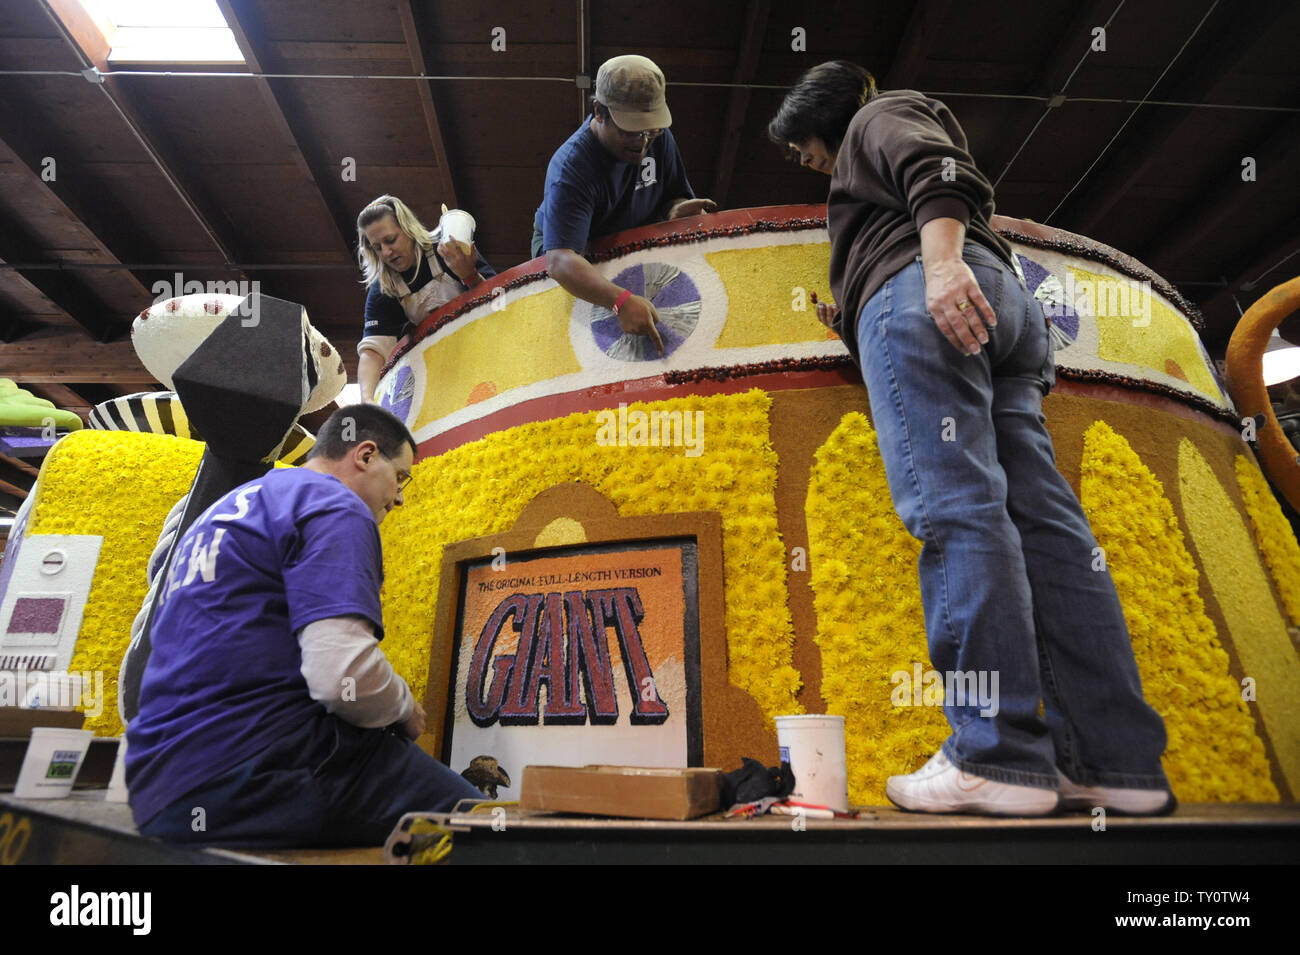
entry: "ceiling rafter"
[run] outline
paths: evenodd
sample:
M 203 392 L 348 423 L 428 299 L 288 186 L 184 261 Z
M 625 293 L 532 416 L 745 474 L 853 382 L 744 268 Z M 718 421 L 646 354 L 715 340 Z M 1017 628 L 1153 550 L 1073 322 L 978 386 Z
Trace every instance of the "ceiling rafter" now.
M 146 120 L 119 78 L 110 75 L 98 77 L 96 83 L 114 110 L 164 178 L 227 262 L 236 262 L 248 257 L 239 253 L 239 244 L 233 240 L 234 226 L 194 178 L 180 171 L 186 168 L 175 149 L 164 143 L 156 133 L 150 134 Z M 85 72 L 93 70 L 103 73 L 108 71 L 108 46 L 99 30 L 77 0 L 37 0 Z
M 324 171 L 330 167 L 321 150 L 292 118 L 282 91 L 285 80 L 274 81 L 257 75 L 254 80 L 273 124 L 290 150 L 296 167 L 311 185 L 338 231 L 344 250 L 351 250 L 356 239 L 353 216 L 335 189 L 325 189 L 313 170 L 313 165 Z M 249 0 L 216 0 L 251 73 L 257 74 L 278 72 L 279 64 L 272 61 L 272 55 L 264 38 L 264 32 L 256 20 Z
M 0 301 L 0 344 L 10 343 L 37 329 L 38 325 L 26 321 L 13 309 L 4 303 Z
M 1192 193 L 1193 198 L 1178 210 L 1153 240 L 1140 250 L 1139 259 L 1175 273 L 1183 258 L 1214 238 L 1233 234 L 1243 215 L 1241 201 L 1250 191 L 1267 192 L 1292 182 L 1296 179 L 1295 159 L 1300 153 L 1300 118 L 1275 129 L 1270 137 L 1247 153 L 1256 160 L 1256 179 L 1249 183 L 1240 178 L 1241 166 L 1216 171 L 1214 183 L 1203 182 Z
M 725 207 L 732 179 L 751 95 L 750 89 L 747 85 L 734 87 L 731 91 L 715 165 L 715 178 L 712 196 L 720 208 Z M 740 40 L 732 81 L 737 84 L 750 84 L 756 73 L 771 7 L 771 0 L 748 0 L 743 33 Z
M 94 403 L 76 392 L 73 388 L 66 385 L 53 382 L 40 383 L 19 381 L 19 385 L 38 397 L 51 401 L 60 409 L 72 411 L 85 419 Z
M 932 39 L 938 32 L 952 5 L 951 0 L 919 0 L 914 6 L 902 37 L 896 47 L 897 52 L 884 79 L 884 89 L 905 89 L 913 87 L 928 57 Z
M 20 278 L 43 295 L 98 342 L 112 342 L 126 333 L 130 323 L 103 318 L 113 311 L 85 286 L 74 277 L 75 263 L 69 263 L 69 268 L 20 268 L 4 270 Z M 0 265 L 12 262 L 32 263 L 31 249 L 41 247 L 39 243 L 12 222 L 0 231 Z M 57 260 L 42 256 L 41 264 L 61 265 Z M 21 332 L 21 329 L 10 328 L 10 332 Z M 23 340 L 23 335 L 16 335 L 17 340 Z M 5 368 L 10 367 L 6 356 Z
M 87 340 L 80 331 L 67 331 L 60 333 L 26 337 L 2 347 L 5 376 L 24 383 L 22 387 L 28 387 L 28 383 L 122 383 L 152 385 L 156 379 L 141 365 L 130 340 L 124 340 L 105 343 Z
M 46 158 L 76 156 L 76 150 L 64 142 L 51 141 L 48 129 L 43 130 L 40 138 L 32 132 L 43 124 L 21 115 L 12 102 L 0 101 L 0 154 L 13 153 L 13 163 L 19 166 L 27 186 L 48 196 L 68 218 L 84 227 L 92 237 L 103 258 L 111 262 L 139 263 L 156 261 L 161 257 L 159 249 L 130 226 L 127 210 L 115 202 L 109 189 L 82 169 L 73 168 L 69 176 L 69 160 L 65 158 L 53 180 L 47 180 L 36 171 Z M 138 281 L 142 292 L 148 287 L 147 282 L 125 268 L 124 273 Z
M 18 498 L 21 500 L 28 498 L 29 491 L 22 487 L 0 478 L 0 493 L 4 493 Z M 4 474 L 3 465 L 0 465 L 0 474 Z
M 129 323 L 102 318 L 103 314 L 112 314 L 112 308 L 72 275 L 79 262 L 65 261 L 66 269 L 17 269 L 18 273 L 94 337 L 102 341 L 110 341 L 126 332 Z M 25 190 L 44 196 L 55 214 L 77 224 L 98 260 L 96 264 L 103 265 L 121 262 L 102 240 L 98 231 L 90 226 L 77 211 L 69 208 L 50 182 L 44 180 L 25 157 L 14 151 L 6 139 L 0 139 L 0 159 L 6 160 L 11 175 L 16 176 Z M 126 310 L 133 314 L 153 297 L 148 288 L 134 272 L 122 267 L 117 273 L 129 281 L 138 299 Z M 0 240 L 0 256 L 11 262 L 23 259 L 27 249 L 38 246 L 33 242 L 14 242 L 7 236 Z M 0 341 L 12 341 L 23 334 L 24 322 L 17 318 L 17 329 L 12 321 L 0 331 Z M 108 226 L 102 216 L 91 215 L 92 219 L 101 227 Z M 22 232 L 22 226 L 11 224 L 10 231 Z
M 442 178 L 441 199 L 451 208 L 459 207 L 451 169 L 432 92 L 432 81 L 426 80 L 416 84 L 432 150 Z M 396 5 L 401 22 L 402 31 L 413 71 L 420 76 L 427 75 L 427 61 L 416 22 L 414 0 L 398 0 Z
M 1294 276 L 1300 268 L 1300 229 L 1293 220 L 1285 223 L 1254 248 L 1246 260 L 1246 264 L 1236 268 L 1224 287 L 1213 292 L 1199 307 L 1207 313 L 1213 309 L 1228 309 L 1236 317 L 1238 305 L 1244 310 L 1263 294 L 1275 286 Z M 1224 334 L 1225 341 L 1237 322 L 1233 321 Z M 1289 259 L 1278 269 L 1279 263 L 1289 255 Z
M 1032 90 L 1039 96 L 1052 97 L 1063 92 L 1082 56 L 1089 48 L 1091 28 L 1104 22 L 1114 6 L 1115 0 L 1092 0 L 1079 6 L 1049 54 L 1043 61 L 1043 69 Z M 981 168 L 992 181 L 1000 181 L 1038 124 L 1044 120 L 1047 109 L 1041 104 L 1036 102 L 1027 106 L 998 132 L 995 149 L 983 157 Z
M 1252 48 L 1292 0 L 1259 0 L 1248 18 L 1230 4 L 1223 4 L 1200 33 L 1197 46 L 1186 51 L 1180 59 L 1176 76 L 1167 77 L 1163 85 L 1171 98 L 1187 102 L 1215 102 L 1230 98 L 1235 75 L 1250 64 Z M 1107 157 L 1055 218 L 1076 233 L 1091 234 L 1109 213 L 1152 169 L 1169 158 L 1160 150 L 1125 148 L 1140 143 L 1171 142 L 1189 123 L 1201 120 L 1192 110 L 1147 110 L 1140 123 L 1130 124 L 1112 146 Z M 1212 71 L 1204 68 L 1209 51 L 1217 66 Z

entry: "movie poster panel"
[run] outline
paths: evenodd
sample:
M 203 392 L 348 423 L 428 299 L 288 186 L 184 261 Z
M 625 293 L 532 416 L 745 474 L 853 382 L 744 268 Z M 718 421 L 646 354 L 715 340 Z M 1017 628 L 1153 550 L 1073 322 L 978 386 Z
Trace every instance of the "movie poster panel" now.
M 451 767 L 461 773 L 477 758 L 493 759 L 511 783 L 498 787 L 498 799 L 516 799 L 524 765 L 607 764 L 678 767 L 699 764 L 702 756 L 700 708 L 698 554 L 694 537 L 570 546 L 534 553 L 506 561 L 487 557 L 463 564 L 453 660 L 454 671 L 443 750 Z

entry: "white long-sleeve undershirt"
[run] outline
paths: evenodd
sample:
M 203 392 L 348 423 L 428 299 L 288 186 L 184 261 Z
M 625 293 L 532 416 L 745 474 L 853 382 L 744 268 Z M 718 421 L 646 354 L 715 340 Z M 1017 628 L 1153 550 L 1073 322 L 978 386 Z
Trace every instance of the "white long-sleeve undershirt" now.
M 394 670 L 380 648 L 369 621 L 359 615 L 323 619 L 309 624 L 298 633 L 302 655 L 302 672 L 312 699 L 323 704 L 328 712 L 350 723 L 365 728 L 381 727 L 404 721 L 413 713 L 416 702 L 407 684 Z

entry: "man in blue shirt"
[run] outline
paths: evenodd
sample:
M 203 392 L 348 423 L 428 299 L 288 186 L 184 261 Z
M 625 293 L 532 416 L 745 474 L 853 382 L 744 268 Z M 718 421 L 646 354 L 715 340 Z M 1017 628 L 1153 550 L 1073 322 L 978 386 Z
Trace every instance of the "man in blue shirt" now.
M 532 246 L 533 256 L 545 253 L 548 274 L 574 296 L 614 311 L 624 332 L 649 335 L 662 354 L 663 345 L 655 325 L 659 318 L 652 302 L 605 279 L 582 255 L 591 239 L 659 221 L 695 215 L 716 209 L 714 201 L 695 197 L 670 130 L 671 118 L 665 99 L 663 74 L 649 58 L 626 54 L 607 61 L 598 70 L 592 116 L 555 152 L 548 166 L 543 202 L 536 213 Z
M 379 592 L 383 574 L 378 524 L 401 500 L 414 460 L 415 441 L 400 420 L 375 405 L 339 408 L 324 425 L 302 468 L 276 469 L 233 490 L 207 510 L 177 542 L 177 557 L 161 590 L 152 631 L 153 650 L 143 677 L 137 714 L 128 726 L 127 781 L 133 815 L 142 833 L 171 841 L 227 846 L 381 844 L 404 812 L 448 809 L 462 798 L 482 798 L 478 790 L 410 742 L 424 731 L 425 711 L 379 649 L 383 626 Z

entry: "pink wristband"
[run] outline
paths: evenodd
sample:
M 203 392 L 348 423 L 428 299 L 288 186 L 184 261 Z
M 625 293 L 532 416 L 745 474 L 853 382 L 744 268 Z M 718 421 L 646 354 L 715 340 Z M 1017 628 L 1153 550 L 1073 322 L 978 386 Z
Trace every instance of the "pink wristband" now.
M 617 315 L 622 305 L 632 296 L 632 291 L 624 289 L 616 299 L 612 307 L 612 311 Z

